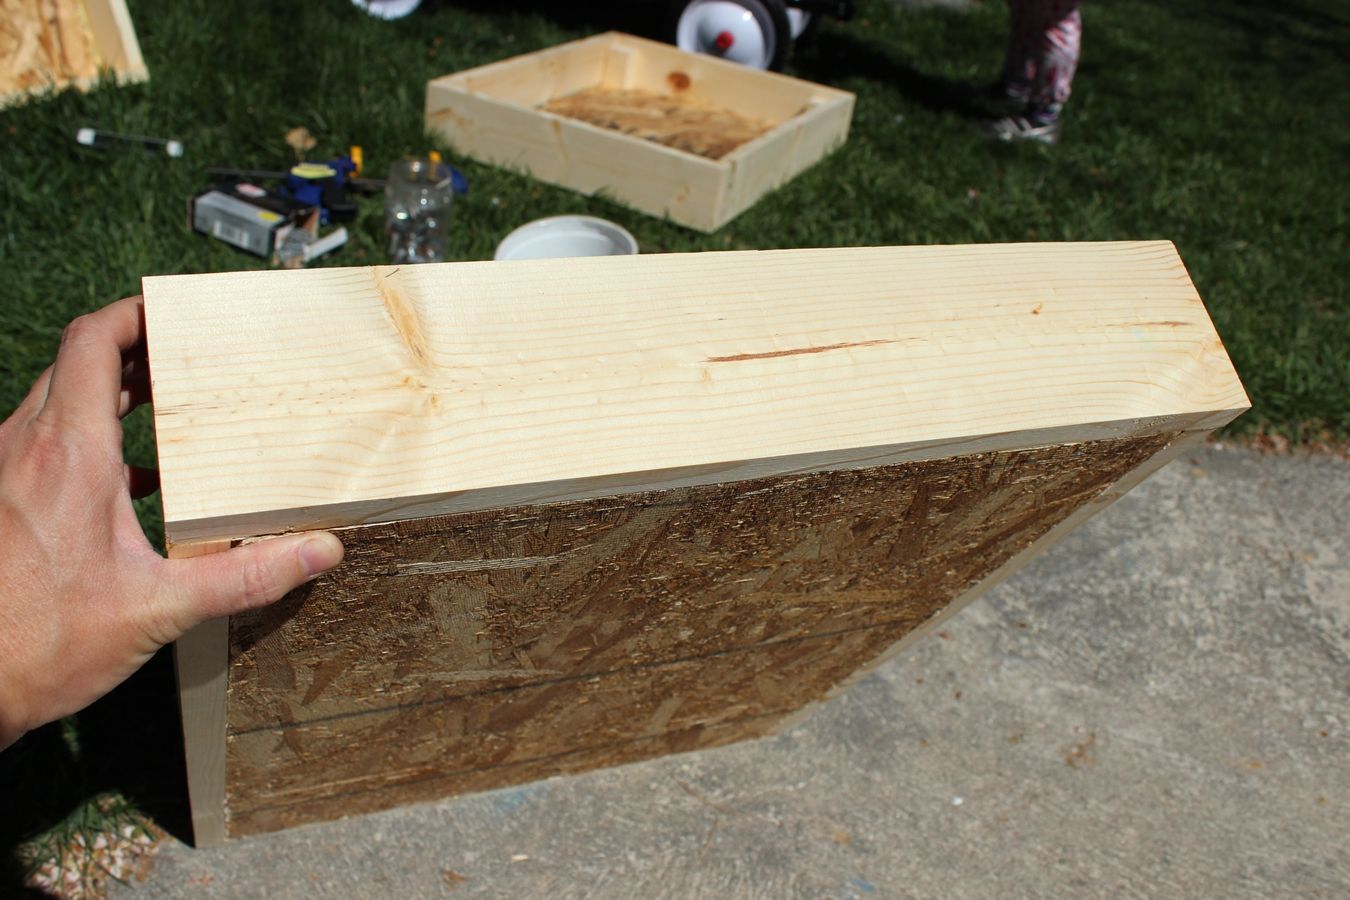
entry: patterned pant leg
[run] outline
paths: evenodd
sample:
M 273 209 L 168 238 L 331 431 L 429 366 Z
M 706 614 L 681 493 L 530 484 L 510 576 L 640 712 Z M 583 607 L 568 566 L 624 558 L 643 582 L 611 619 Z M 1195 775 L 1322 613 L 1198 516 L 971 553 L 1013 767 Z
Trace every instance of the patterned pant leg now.
M 1040 56 L 1041 62 L 1037 80 L 1034 84 L 1031 102 L 1048 106 L 1061 107 L 1069 98 L 1073 79 L 1079 61 L 1082 26 L 1077 2 L 1047 3 L 1050 17 L 1042 34 Z
M 1010 15 L 1010 26 L 1002 78 L 1009 83 L 1033 84 L 1036 80 L 1038 59 L 1035 50 L 1039 41 L 1038 25 L 1033 10 L 1036 0 L 1006 0 Z
M 1080 0 L 1008 0 L 1011 23 L 1004 73 L 1006 79 L 1032 85 L 1030 102 L 1044 106 L 1060 106 L 1068 99 L 1079 56 L 1081 36 Z

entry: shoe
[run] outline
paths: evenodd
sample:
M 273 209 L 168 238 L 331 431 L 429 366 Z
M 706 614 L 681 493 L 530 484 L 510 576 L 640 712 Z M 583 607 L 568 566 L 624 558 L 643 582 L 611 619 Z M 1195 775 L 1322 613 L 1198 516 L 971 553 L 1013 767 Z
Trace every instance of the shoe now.
M 983 123 L 980 128 L 982 134 L 991 139 L 1007 142 L 1018 140 L 1025 140 L 1048 144 L 1056 144 L 1061 131 L 1059 119 L 1046 123 L 1039 122 L 1024 115 L 1012 115 Z

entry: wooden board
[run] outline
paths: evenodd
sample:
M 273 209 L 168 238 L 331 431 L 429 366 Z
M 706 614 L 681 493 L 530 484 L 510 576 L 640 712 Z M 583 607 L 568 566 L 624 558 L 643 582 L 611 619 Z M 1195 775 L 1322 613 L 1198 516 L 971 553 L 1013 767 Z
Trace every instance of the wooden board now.
M 338 528 L 349 553 L 344 565 L 269 609 L 233 619 L 226 630 L 193 637 L 219 666 L 201 665 L 184 707 L 199 842 L 767 734 L 1011 572 L 1170 457 L 1246 407 L 1246 397 L 1171 244 L 1153 243 L 789 251 L 148 278 L 144 286 L 167 533 L 176 553 L 316 524 Z
M 854 102 L 853 94 L 618 33 L 609 33 L 436 79 L 427 85 L 426 126 L 456 151 L 483 161 L 525 171 L 540 179 L 589 194 L 600 193 L 645 212 L 706 232 L 718 229 L 765 195 L 820 160 L 846 140 Z M 738 120 L 758 121 L 768 130 L 753 138 L 741 122 L 719 127 L 714 120 L 701 120 L 696 138 L 686 134 L 675 141 L 653 140 L 658 128 L 639 134 L 614 129 L 617 122 L 633 123 L 632 102 L 624 115 L 579 116 L 574 103 L 563 112 L 549 105 L 580 94 L 654 98 L 672 108 L 723 111 Z
M 121 84 L 149 78 L 124 0 L 0 0 L 0 107 L 31 94 L 71 86 L 86 89 L 97 83 L 100 71 L 109 70 Z

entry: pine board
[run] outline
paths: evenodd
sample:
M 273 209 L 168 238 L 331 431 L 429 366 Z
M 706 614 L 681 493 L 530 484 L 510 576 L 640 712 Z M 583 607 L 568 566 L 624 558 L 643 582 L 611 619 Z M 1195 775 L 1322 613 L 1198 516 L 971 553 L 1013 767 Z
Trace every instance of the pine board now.
M 1247 406 L 1246 396 L 1174 247 L 1166 242 L 764 251 L 174 276 L 144 279 L 166 535 L 173 544 L 596 497 L 664 488 L 1134 434 L 1226 420 Z

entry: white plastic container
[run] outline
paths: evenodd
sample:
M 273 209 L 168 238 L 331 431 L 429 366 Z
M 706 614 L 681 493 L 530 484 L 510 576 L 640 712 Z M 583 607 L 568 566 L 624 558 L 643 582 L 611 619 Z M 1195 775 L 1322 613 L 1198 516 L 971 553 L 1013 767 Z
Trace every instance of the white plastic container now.
M 563 215 L 535 220 L 514 230 L 499 243 L 494 254 L 494 260 L 514 260 L 638 254 L 638 245 L 632 234 L 617 224 L 595 217 L 571 215 Z
M 387 20 L 392 20 L 402 18 L 410 14 L 418 8 L 423 0 L 352 0 L 353 4 L 362 9 L 371 15 Z

